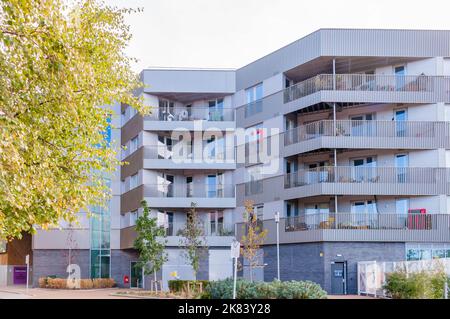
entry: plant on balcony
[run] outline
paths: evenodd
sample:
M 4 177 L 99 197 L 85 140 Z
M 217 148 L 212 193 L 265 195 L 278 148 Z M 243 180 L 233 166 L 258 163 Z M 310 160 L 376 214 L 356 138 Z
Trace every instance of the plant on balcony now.
M 203 225 L 198 216 L 196 209 L 196 203 L 192 202 L 191 207 L 187 215 L 187 219 L 185 227 L 181 229 L 181 233 L 180 248 L 182 248 L 184 252 L 184 256 L 188 259 L 194 271 L 195 277 L 199 269 L 200 263 L 200 259 L 205 255 L 206 249 L 204 246 L 205 242 L 204 236 L 204 229 Z
M 257 267 L 262 267 L 259 265 L 260 255 L 260 247 L 264 242 L 267 235 L 267 230 L 262 230 L 262 223 L 258 220 L 256 215 L 254 211 L 254 206 L 253 201 L 247 200 L 245 203 L 245 209 L 243 215 L 243 235 L 241 239 L 241 255 L 249 262 L 250 281 L 253 281 L 253 269 Z
M 135 267 L 143 269 L 144 275 L 149 275 L 154 274 L 155 287 L 157 291 L 156 285 L 157 279 L 156 274 L 167 260 L 167 253 L 164 251 L 167 240 L 161 238 L 166 238 L 166 232 L 164 228 L 159 226 L 156 218 L 150 216 L 150 211 L 145 200 L 140 203 L 143 209 L 143 214 L 136 219 L 136 230 L 137 236 L 134 243 L 134 247 L 139 251 L 139 259 Z

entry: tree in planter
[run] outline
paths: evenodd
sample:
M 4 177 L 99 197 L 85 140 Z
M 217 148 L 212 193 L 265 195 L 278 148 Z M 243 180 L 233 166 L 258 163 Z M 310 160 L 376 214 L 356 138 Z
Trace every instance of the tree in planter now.
M 167 242 L 165 228 L 157 225 L 157 218 L 150 217 L 149 207 L 144 199 L 141 203 L 143 210 L 143 214 L 137 218 L 136 223 L 137 238 L 135 239 L 134 246 L 139 251 L 139 259 L 135 266 L 143 269 L 144 275 L 149 275 L 154 274 L 155 286 L 156 288 L 157 273 L 162 267 L 167 260 L 167 254 L 164 250 Z
M 191 207 L 187 215 L 187 219 L 185 227 L 180 231 L 182 238 L 180 242 L 180 248 L 184 249 L 184 254 L 189 261 L 194 271 L 195 278 L 199 269 L 200 263 L 200 258 L 205 254 L 206 250 L 204 246 L 205 240 L 203 236 L 204 234 L 204 229 L 203 224 L 200 220 L 197 213 L 196 208 L 196 203 L 192 202 Z
M 253 282 L 253 269 L 259 266 L 259 253 L 260 247 L 264 242 L 267 235 L 267 230 L 262 230 L 260 224 L 254 211 L 254 205 L 253 201 L 247 200 L 244 205 L 245 205 L 245 209 L 243 215 L 243 235 L 241 239 L 241 255 L 247 260 L 249 264 L 250 274 L 250 281 Z

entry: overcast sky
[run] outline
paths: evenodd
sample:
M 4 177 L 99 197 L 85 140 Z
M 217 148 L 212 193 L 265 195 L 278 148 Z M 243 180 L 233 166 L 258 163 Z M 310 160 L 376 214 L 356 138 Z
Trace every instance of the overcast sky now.
M 127 52 L 131 56 L 139 59 L 139 63 L 132 68 L 137 71 L 149 66 L 170 67 L 230 68 L 241 67 L 320 28 L 389 28 L 428 29 L 450 29 L 450 1 L 446 0 L 322 0 L 309 1 L 301 0 L 104 0 L 108 4 L 123 7 L 142 7 L 145 11 L 127 16 L 127 23 L 131 25 L 133 37 Z

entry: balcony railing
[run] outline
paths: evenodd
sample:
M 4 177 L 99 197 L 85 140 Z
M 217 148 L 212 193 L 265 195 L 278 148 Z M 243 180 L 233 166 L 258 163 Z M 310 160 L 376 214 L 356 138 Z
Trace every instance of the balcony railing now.
M 450 238 L 450 214 L 412 214 L 384 213 L 373 211 L 375 212 L 333 213 L 317 213 L 309 214 L 303 213 L 298 216 L 285 218 L 280 218 L 279 227 L 273 219 L 262 221 L 262 229 L 268 230 L 264 245 L 274 245 L 277 241 L 277 226 L 280 230 L 279 237 L 279 243 L 318 242 L 432 242 L 448 242 Z M 236 226 L 238 240 L 246 233 L 245 224 L 241 223 Z
M 183 108 L 175 108 L 171 110 L 164 108 L 156 108 L 153 112 L 153 114 L 145 117 L 145 120 L 158 121 L 193 121 L 197 120 L 210 121 L 234 121 L 234 108 L 213 108 L 198 106 L 199 107 Z
M 440 214 L 411 214 L 381 213 L 342 213 L 324 213 L 302 214 L 298 216 L 285 218 L 284 221 L 284 228 L 286 232 L 295 231 L 304 231 L 322 229 L 338 229 L 361 230 L 387 229 L 420 230 L 429 230 L 438 228 L 438 221 L 443 222 L 442 215 L 445 219 L 445 228 L 449 228 L 449 216 Z
M 229 184 L 217 185 L 197 183 L 193 182 L 193 183 L 180 184 L 167 182 L 167 183 L 162 182 L 157 184 L 145 184 L 144 196 L 147 197 L 170 198 L 189 198 L 193 197 L 198 198 L 235 198 L 235 190 L 234 186 Z
M 359 121 L 353 120 L 336 120 L 336 126 L 332 120 L 324 120 L 306 124 L 285 132 L 284 139 L 285 146 L 325 136 L 346 137 L 351 137 L 372 138 L 376 137 L 387 138 L 412 138 L 416 139 L 425 138 L 450 138 L 450 123 L 446 122 L 406 121 L 371 121 L 363 120 Z
M 420 75 L 381 75 L 375 74 L 371 75 L 363 74 L 337 74 L 334 76 L 331 74 L 321 74 L 296 84 L 284 90 L 284 104 L 292 101 L 320 91 L 351 91 L 404 92 L 427 92 L 432 93 L 439 89 L 438 85 L 439 79 L 445 79 L 444 77 Z M 442 88 L 448 92 L 450 88 L 450 81 L 445 81 L 441 83 L 445 86 Z
M 416 184 L 434 184 L 437 180 L 436 168 L 406 167 L 373 167 L 351 166 L 326 166 L 312 169 L 300 170 L 286 175 L 284 180 L 285 188 L 289 188 L 302 186 L 321 183 L 371 183 Z
M 234 226 L 232 225 L 225 224 L 221 222 L 217 223 L 213 222 L 208 223 L 206 222 L 202 222 L 198 224 L 198 228 L 202 230 L 201 236 L 234 236 Z M 184 231 L 186 227 L 186 223 L 178 222 L 168 222 L 168 228 L 166 228 L 166 236 L 183 236 Z
M 257 180 L 253 181 L 247 182 L 245 184 L 245 195 L 247 196 L 259 194 L 263 192 L 263 180 Z
M 190 145 L 159 145 L 155 146 L 144 146 L 144 159 L 161 159 L 184 160 L 188 160 L 197 161 L 201 160 L 210 161 L 234 161 L 235 158 L 234 147 L 218 147 L 205 146 L 204 148 L 200 147 L 199 151 Z M 194 156 L 194 151 L 196 152 Z

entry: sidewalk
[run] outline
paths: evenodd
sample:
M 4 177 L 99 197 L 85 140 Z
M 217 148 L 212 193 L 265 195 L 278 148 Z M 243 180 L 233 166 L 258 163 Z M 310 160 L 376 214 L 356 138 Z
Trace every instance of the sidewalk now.
M 103 289 L 81 290 L 52 289 L 34 288 L 29 288 L 28 292 L 24 286 L 8 286 L 6 287 L 0 287 L 0 299 L 126 299 L 126 297 L 116 296 L 112 296 L 111 294 L 121 291 L 119 288 Z

